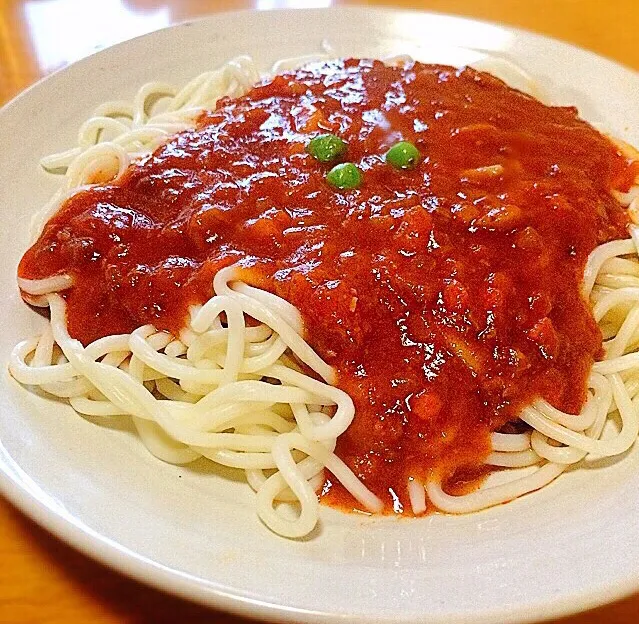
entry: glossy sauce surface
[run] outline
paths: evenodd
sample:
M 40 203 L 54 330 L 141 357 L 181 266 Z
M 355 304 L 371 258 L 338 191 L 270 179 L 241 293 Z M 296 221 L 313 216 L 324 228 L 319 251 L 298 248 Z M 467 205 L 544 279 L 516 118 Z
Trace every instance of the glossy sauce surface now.
M 350 60 L 317 65 L 273 79 L 236 101 L 221 100 L 216 110 L 202 116 L 195 130 L 178 135 L 128 171 L 118 183 L 86 190 L 67 201 L 20 263 L 21 277 L 40 278 L 63 272 L 74 275 L 75 285 L 67 294 L 70 333 L 85 343 L 107 334 L 127 332 L 146 322 L 176 332 L 183 326 L 188 306 L 211 297 L 211 278 L 220 267 L 242 261 L 246 281 L 281 295 L 299 308 L 306 322 L 306 339 L 339 373 L 338 385 L 352 395 L 357 411 L 355 421 L 338 442 L 337 453 L 396 512 L 407 504 L 406 483 L 409 476 L 424 477 L 435 470 L 445 478 L 475 473 L 489 451 L 489 434 L 515 419 L 520 408 L 540 395 L 561 409 L 577 413 L 584 399 L 586 374 L 601 348 L 601 336 L 579 291 L 586 257 L 598 243 L 626 236 L 626 217 L 609 190 L 627 188 L 636 172 L 610 141 L 579 119 L 574 108 L 549 108 L 481 72 L 417 64 L 395 69 L 373 61 Z M 363 173 L 363 184 L 355 190 L 335 190 L 323 179 L 330 166 L 319 163 L 304 151 L 309 139 L 323 132 L 334 132 L 349 143 L 344 159 L 357 164 Z M 384 152 L 398 140 L 413 141 L 423 156 L 413 170 L 397 171 L 384 162 Z M 344 505 L 343 492 L 333 486 L 324 498 Z

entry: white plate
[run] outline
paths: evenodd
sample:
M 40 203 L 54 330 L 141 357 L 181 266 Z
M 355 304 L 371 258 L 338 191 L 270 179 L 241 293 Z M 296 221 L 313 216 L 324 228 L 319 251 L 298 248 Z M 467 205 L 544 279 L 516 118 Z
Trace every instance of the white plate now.
M 223 609 L 274 620 L 371 622 L 484 622 L 531 621 L 592 607 L 639 589 L 639 456 L 634 452 L 621 461 L 568 473 L 544 490 L 501 507 L 465 517 L 435 516 L 419 520 L 365 519 L 323 508 L 321 526 L 307 541 L 287 541 L 270 534 L 255 517 L 250 489 L 234 473 L 222 474 L 202 462 L 191 468 L 166 465 L 150 456 L 126 424 L 110 429 L 82 419 L 66 407 L 34 397 L 11 381 L 3 370 L 0 397 L 0 485 L 4 494 L 31 517 L 74 546 L 123 572 L 158 587 Z M 606 123 L 616 135 L 639 145 L 638 75 L 587 52 L 542 37 L 489 24 L 438 15 L 350 8 L 328 10 L 225 14 L 163 30 L 100 52 L 37 84 L 0 111 L 0 133 L 4 164 L 0 172 L 0 201 L 3 223 L 0 251 L 0 313 L 5 329 L 0 335 L 0 351 L 5 358 L 16 341 L 35 332 L 43 321 L 20 301 L 15 284 L 15 266 L 26 244 L 29 215 L 51 194 L 56 185 L 36 165 L 40 156 L 73 144 L 76 129 L 98 103 L 115 98 L 130 98 L 141 83 L 156 79 L 179 83 L 236 55 L 249 52 L 265 68 L 278 58 L 318 51 L 326 38 L 339 55 L 372 56 L 407 53 L 423 61 L 473 62 L 487 51 L 515 61 L 540 80 L 556 103 L 576 104 L 586 119 Z

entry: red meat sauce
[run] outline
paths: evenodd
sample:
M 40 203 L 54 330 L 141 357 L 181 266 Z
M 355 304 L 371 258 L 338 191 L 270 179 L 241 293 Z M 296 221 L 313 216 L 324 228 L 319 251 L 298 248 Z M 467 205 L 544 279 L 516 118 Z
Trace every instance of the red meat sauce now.
M 86 343 L 108 334 L 128 332 L 145 323 L 176 333 L 184 326 L 188 307 L 212 296 L 212 277 L 221 267 L 242 262 L 244 280 L 290 300 L 304 315 L 307 342 L 338 371 L 338 386 L 350 394 L 356 406 L 356 419 L 338 442 L 336 452 L 387 505 L 387 511 L 408 510 L 407 477 L 425 478 L 434 474 L 458 487 L 482 474 L 491 434 L 516 419 L 520 409 L 540 396 L 566 412 L 577 413 L 585 400 L 587 373 L 601 350 L 602 338 L 580 289 L 586 257 L 600 243 L 626 236 L 627 217 L 609 190 L 627 189 L 638 171 L 612 143 L 579 118 L 575 108 L 548 107 L 483 72 L 417 63 L 390 68 L 377 61 L 347 60 L 315 64 L 271 79 L 238 99 L 221 99 L 214 110 L 201 115 L 195 130 L 183 132 L 131 167 L 117 183 L 96 186 L 67 200 L 20 262 L 19 276 L 34 279 L 67 272 L 75 283 L 66 293 L 70 334 Z M 318 162 L 304 151 L 311 137 L 332 131 L 349 143 L 343 160 L 357 164 L 364 177 L 359 189 L 335 190 L 324 178 L 331 165 Z M 385 162 L 384 153 L 399 139 L 414 142 L 422 156 L 413 170 L 396 170 Z M 329 478 L 323 497 L 330 503 L 347 507 L 354 502 Z

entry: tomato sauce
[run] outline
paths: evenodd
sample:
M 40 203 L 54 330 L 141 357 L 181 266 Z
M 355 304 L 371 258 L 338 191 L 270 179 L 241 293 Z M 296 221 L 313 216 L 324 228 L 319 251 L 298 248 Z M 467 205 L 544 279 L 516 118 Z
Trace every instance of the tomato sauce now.
M 198 120 L 196 129 L 180 133 L 129 169 L 119 181 L 80 192 L 65 203 L 20 262 L 19 276 L 34 279 L 65 272 L 75 277 L 74 287 L 66 292 L 70 333 L 85 343 L 111 333 L 128 332 L 147 322 L 176 333 L 185 323 L 187 308 L 212 296 L 211 278 L 220 267 L 242 261 L 245 280 L 290 300 L 304 315 L 307 342 L 338 371 L 338 383 L 355 401 L 357 418 L 338 442 L 337 453 L 394 511 L 409 508 L 406 487 L 408 476 L 424 478 L 433 471 L 457 484 L 478 473 L 490 447 L 490 433 L 517 419 L 518 410 L 540 396 L 566 412 L 577 413 L 584 402 L 588 370 L 601 350 L 602 338 L 580 289 L 586 257 L 600 243 L 626 236 L 627 217 L 609 190 L 628 188 L 636 171 L 613 144 L 581 119 L 574 108 L 548 107 L 483 72 L 415 63 L 399 68 L 364 59 L 319 63 L 269 80 L 238 99 L 224 99 Z M 343 159 L 357 164 L 364 177 L 359 189 L 337 190 L 324 181 L 331 164 L 321 164 L 304 151 L 311 137 L 332 131 L 349 144 Z M 413 170 L 395 170 L 384 161 L 385 151 L 400 139 L 416 144 L 422 159 Z M 350 504 L 339 487 L 325 487 L 325 499 L 332 504 Z

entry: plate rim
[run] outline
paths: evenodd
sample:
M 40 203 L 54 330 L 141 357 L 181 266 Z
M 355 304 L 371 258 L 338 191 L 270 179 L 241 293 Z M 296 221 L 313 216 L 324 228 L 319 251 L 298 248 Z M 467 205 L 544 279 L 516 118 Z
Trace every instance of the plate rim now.
M 12 458 L 0 439 L 0 495 L 27 517 L 49 533 L 96 562 L 129 578 L 167 594 L 243 617 L 273 622 L 307 622 L 311 624 L 325 622 L 374 623 L 385 624 L 414 621 L 405 615 L 375 617 L 304 609 L 247 597 L 219 582 L 202 578 L 161 565 L 91 529 L 80 520 L 56 508 L 44 489 L 42 498 L 20 476 L 21 468 L 11 466 Z M 213 27 L 222 14 L 228 19 L 240 19 L 253 14 L 330 13 L 359 13 L 387 15 L 394 14 L 444 17 L 461 23 L 490 25 L 509 33 L 535 39 L 542 44 L 561 47 L 568 51 L 577 52 L 599 62 L 603 61 L 633 75 L 639 85 L 639 71 L 614 59 L 560 39 L 509 24 L 442 12 L 357 4 L 319 8 L 225 10 L 180 21 L 97 50 L 41 78 L 18 93 L 0 107 L 0 128 L 6 115 L 21 101 L 27 98 L 45 82 L 57 80 L 61 75 L 117 48 L 132 46 L 140 39 L 152 38 L 161 33 L 207 22 Z M 432 616 L 426 621 L 432 624 L 487 624 L 499 621 L 526 624 L 579 613 L 612 603 L 639 591 L 639 563 L 637 569 L 624 576 L 623 580 L 600 586 L 594 591 L 590 588 L 550 599 L 528 611 L 522 611 L 522 607 L 499 607 L 474 613 L 460 613 Z M 5 367 L 4 376 L 9 377 Z

